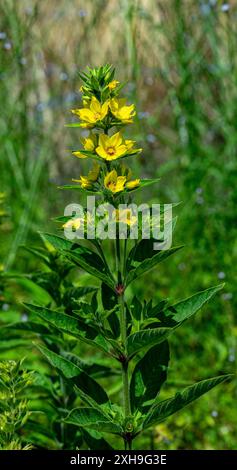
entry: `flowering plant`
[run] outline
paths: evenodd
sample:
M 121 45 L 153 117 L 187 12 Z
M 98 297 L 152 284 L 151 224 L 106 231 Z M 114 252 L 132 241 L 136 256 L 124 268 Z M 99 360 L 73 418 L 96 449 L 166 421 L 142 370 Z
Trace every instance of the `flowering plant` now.
M 32 312 L 67 337 L 71 336 L 90 347 L 96 356 L 98 362 L 104 354 L 113 363 L 114 379 L 118 384 L 122 403 L 113 400 L 100 381 L 96 380 L 82 358 L 75 354 L 59 353 L 50 342 L 48 347 L 38 344 L 39 349 L 67 384 L 78 394 L 78 407 L 63 410 L 62 423 L 74 425 L 95 437 L 103 449 L 110 446 L 102 437 L 103 433 L 122 437 L 126 449 L 131 449 L 133 441 L 141 432 L 160 423 L 220 383 L 225 381 L 231 376 L 223 375 L 203 380 L 178 391 L 175 396 L 164 400 L 160 400 L 160 392 L 166 381 L 170 357 L 168 339 L 184 321 L 190 318 L 221 289 L 222 285 L 207 289 L 177 303 L 169 303 L 166 298 L 155 305 L 135 296 L 129 300 L 126 296 L 128 287 L 131 283 L 177 251 L 181 247 L 156 248 L 152 237 L 143 237 L 140 217 L 129 208 L 120 208 L 126 201 L 130 202 L 134 191 L 156 182 L 157 180 L 144 180 L 132 175 L 129 167 L 124 164 L 124 160 L 137 155 L 141 152 L 134 141 L 127 139 L 124 134 L 125 128 L 132 123 L 136 113 L 135 106 L 120 98 L 119 94 L 123 85 L 114 79 L 114 69 L 107 65 L 79 74 L 84 83 L 81 88 L 83 107 L 71 111 L 78 120 L 69 127 L 88 129 L 88 135 L 81 140 L 82 148 L 73 150 L 73 155 L 80 159 L 94 161 L 88 175 L 74 179 L 74 184 L 63 187 L 95 196 L 104 203 L 112 205 L 111 220 L 115 223 L 114 254 L 109 261 L 104 239 L 89 236 L 93 217 L 99 225 L 99 216 L 87 210 L 80 214 L 71 214 L 57 219 L 61 222 L 67 239 L 47 233 L 43 236 L 60 254 L 65 261 L 88 272 L 100 282 L 100 289 L 93 294 L 90 302 L 80 302 L 74 299 L 73 308 L 66 313 L 58 309 L 51 309 L 40 306 L 27 305 Z M 127 232 L 131 232 L 134 225 L 138 224 L 137 237 L 129 241 L 119 229 L 120 222 L 124 225 Z M 81 242 L 80 229 L 86 225 L 86 241 Z

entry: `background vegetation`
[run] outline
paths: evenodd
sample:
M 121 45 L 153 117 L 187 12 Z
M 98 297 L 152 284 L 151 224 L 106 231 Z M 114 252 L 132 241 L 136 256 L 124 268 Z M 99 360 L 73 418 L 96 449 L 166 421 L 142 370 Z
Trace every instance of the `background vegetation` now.
M 56 190 L 58 184 L 65 184 L 81 173 L 80 162 L 71 158 L 70 149 L 79 142 L 79 130 L 63 128 L 71 120 L 70 109 L 80 102 L 78 70 L 110 62 L 116 66 L 118 79 L 128 80 L 125 91 L 138 110 L 133 136 L 144 149 L 142 156 L 133 161 L 134 173 L 149 177 L 161 177 L 159 185 L 141 197 L 158 202 L 181 202 L 176 211 L 178 218 L 174 241 L 185 245 L 185 249 L 133 287 L 132 296 L 179 299 L 225 280 L 223 292 L 197 316 L 194 323 L 187 323 L 172 340 L 172 372 L 169 378 L 170 386 L 188 384 L 201 378 L 235 370 L 236 356 L 236 293 L 237 231 L 236 227 L 237 177 L 237 54 L 237 9 L 234 1 L 202 0 L 118 0 L 79 0 L 23 1 L 5 0 L 0 6 L 0 98 L 1 104 L 0 127 L 0 185 L 5 198 L 1 197 L 1 267 L 2 271 L 0 324 L 27 318 L 21 301 L 48 303 L 48 293 L 21 274 L 46 270 L 33 255 L 20 247 L 41 244 L 37 231 L 58 231 L 51 217 L 62 215 L 65 205 L 75 201 L 75 194 Z M 218 388 L 147 436 L 146 447 L 177 449 L 236 449 L 236 381 Z M 1 332 L 0 357 L 17 360 L 26 355 L 23 367 L 34 370 L 38 354 L 29 337 L 8 337 Z M 82 272 L 75 272 L 72 277 L 79 286 L 87 285 L 89 277 Z M 41 359 L 40 366 L 43 372 L 47 367 Z M 56 445 L 48 439 L 47 447 Z

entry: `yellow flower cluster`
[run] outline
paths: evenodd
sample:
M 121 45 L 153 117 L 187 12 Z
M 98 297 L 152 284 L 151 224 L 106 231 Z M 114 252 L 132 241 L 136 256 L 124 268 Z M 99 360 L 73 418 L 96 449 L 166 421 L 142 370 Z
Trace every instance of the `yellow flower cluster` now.
M 117 165 L 117 160 L 128 156 L 137 154 L 141 149 L 135 149 L 135 141 L 126 139 L 122 134 L 121 127 L 131 123 L 136 113 L 134 104 L 128 105 L 125 99 L 121 99 L 117 97 L 118 92 L 117 88 L 119 84 L 118 80 L 113 80 L 104 85 L 105 95 L 101 94 L 100 89 L 93 91 L 93 82 L 88 82 L 79 89 L 83 94 L 83 108 L 72 109 L 72 113 L 80 119 L 79 125 L 84 128 L 89 129 L 88 136 L 82 138 L 81 141 L 84 149 L 73 151 L 73 155 L 81 159 L 93 158 L 95 160 L 92 168 L 89 172 L 87 176 L 81 175 L 79 179 L 73 179 L 74 182 L 79 184 L 82 189 L 88 190 L 104 194 L 105 198 L 117 197 L 120 193 L 129 191 L 134 189 L 140 185 L 140 179 L 131 180 L 131 175 L 129 170 L 124 171 L 123 165 Z M 100 166 L 98 161 L 102 163 Z
M 107 100 L 103 103 L 100 103 L 98 99 L 94 96 L 92 96 L 90 103 L 84 102 L 84 108 L 77 109 L 73 109 L 72 113 L 79 117 L 81 121 L 80 127 L 91 128 L 96 124 L 103 121 L 108 114 L 109 110 L 110 110 L 113 116 L 119 121 L 126 124 L 132 122 L 132 119 L 135 115 L 135 107 L 133 104 L 128 106 L 126 104 L 126 100 L 122 99 L 112 98 L 111 100 Z M 111 89 L 115 88 L 114 87 L 114 81 L 107 86 Z

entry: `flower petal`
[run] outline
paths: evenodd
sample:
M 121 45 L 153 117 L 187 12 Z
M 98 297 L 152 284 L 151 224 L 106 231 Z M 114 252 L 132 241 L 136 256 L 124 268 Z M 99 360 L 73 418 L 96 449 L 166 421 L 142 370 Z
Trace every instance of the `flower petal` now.
M 116 133 L 110 137 L 109 142 L 109 144 L 113 147 L 117 147 L 121 145 L 122 141 L 122 136 L 120 132 L 118 132 Z
M 88 158 L 87 155 L 85 155 L 79 151 L 74 151 L 71 153 L 77 157 L 77 158 L 84 159 Z

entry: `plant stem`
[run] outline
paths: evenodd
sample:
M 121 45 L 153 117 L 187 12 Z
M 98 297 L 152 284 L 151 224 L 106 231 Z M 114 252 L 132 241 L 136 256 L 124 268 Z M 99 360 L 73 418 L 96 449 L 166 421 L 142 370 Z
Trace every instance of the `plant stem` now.
M 131 411 L 130 409 L 129 388 L 128 362 L 123 362 L 121 363 L 122 367 L 123 391 L 124 416 L 126 418 L 130 415 Z M 127 330 L 126 319 L 126 311 L 124 303 L 124 296 L 123 294 L 119 296 L 120 312 L 120 320 L 121 336 L 122 342 L 126 349 Z M 125 348 L 125 352 L 126 354 L 126 350 Z
M 124 292 L 122 291 L 118 296 L 118 302 L 120 306 L 120 322 L 121 340 L 124 347 L 125 356 L 125 360 L 121 362 L 122 375 L 123 387 L 123 397 L 124 417 L 125 421 L 130 416 L 131 412 L 130 404 L 129 387 L 129 374 L 128 363 L 126 359 L 127 357 L 126 341 L 127 339 L 127 328 L 126 309 L 124 297 Z M 123 281 L 122 272 L 123 268 L 121 260 L 120 240 L 117 232 L 116 243 L 116 247 L 117 269 L 118 285 L 121 285 L 123 288 Z M 129 442 L 124 438 L 125 451 L 128 445 L 131 450 L 131 442 Z

